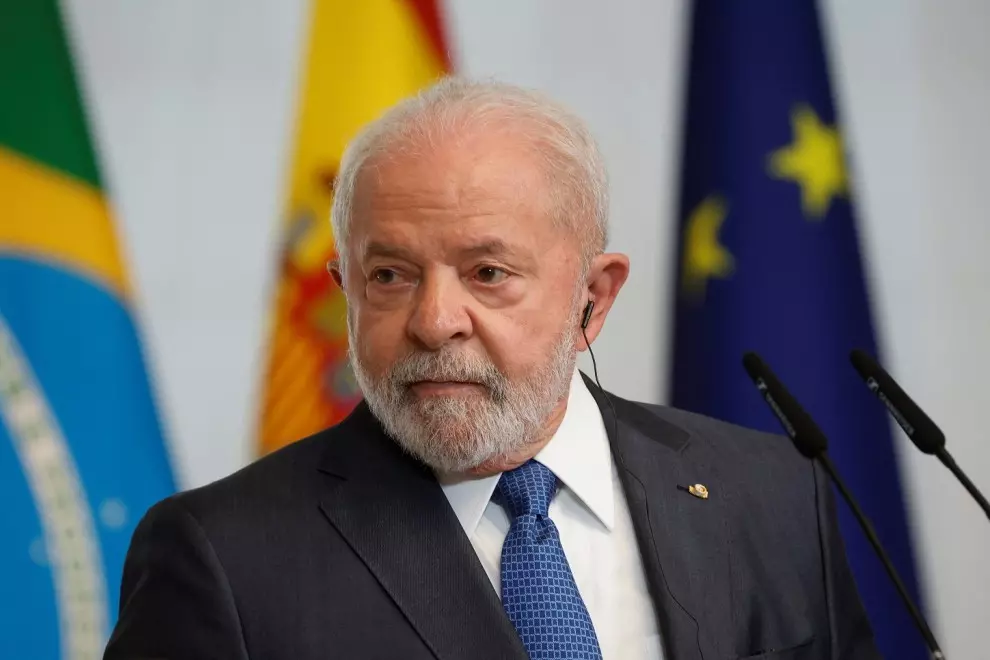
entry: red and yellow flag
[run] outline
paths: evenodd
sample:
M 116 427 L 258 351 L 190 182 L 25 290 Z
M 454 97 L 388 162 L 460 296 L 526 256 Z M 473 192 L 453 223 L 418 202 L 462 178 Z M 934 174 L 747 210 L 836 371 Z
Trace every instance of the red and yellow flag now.
M 335 423 L 347 415 L 361 398 L 347 361 L 345 301 L 327 274 L 326 263 L 335 255 L 329 216 L 332 197 L 332 184 L 344 147 L 357 131 L 387 108 L 433 82 L 450 68 L 436 0 L 312 0 L 308 51 L 305 57 L 288 196 L 285 207 L 280 269 L 264 380 L 259 452 L 264 454 Z

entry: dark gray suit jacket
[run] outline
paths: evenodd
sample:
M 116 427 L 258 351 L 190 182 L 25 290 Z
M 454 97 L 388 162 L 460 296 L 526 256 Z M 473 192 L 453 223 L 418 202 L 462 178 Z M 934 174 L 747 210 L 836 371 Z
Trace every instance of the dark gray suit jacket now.
M 527 657 L 474 551 L 431 472 L 398 450 L 363 403 L 343 423 L 273 454 L 219 482 L 169 498 L 150 509 L 135 532 L 123 574 L 120 616 L 104 658 L 227 659 L 522 659 Z M 783 437 L 767 435 L 673 409 L 630 402 L 606 393 L 589 383 L 603 413 L 634 525 L 668 660 L 726 660 L 744 658 L 775 660 L 858 660 L 879 658 L 844 555 L 827 478 Z M 707 500 L 690 495 L 684 488 L 698 482 L 709 488 Z

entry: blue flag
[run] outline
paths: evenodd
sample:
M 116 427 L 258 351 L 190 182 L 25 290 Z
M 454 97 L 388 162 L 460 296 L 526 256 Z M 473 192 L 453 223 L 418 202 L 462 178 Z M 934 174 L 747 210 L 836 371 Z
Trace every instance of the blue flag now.
M 851 348 L 877 353 L 841 135 L 832 100 L 820 26 L 814 3 L 808 0 L 742 2 L 710 0 L 693 3 L 678 236 L 678 260 L 671 404 L 750 427 L 782 432 L 741 367 L 741 357 L 747 349 L 760 353 L 811 413 L 831 440 L 830 454 L 869 515 L 910 591 L 917 597 L 915 571 L 902 487 L 885 410 L 865 389 L 848 362 Z M 857 584 L 884 656 L 900 660 L 925 659 L 926 649 L 881 565 L 845 505 L 839 503 L 840 524 Z
M 135 525 L 150 505 L 174 491 L 174 484 L 132 314 L 134 296 L 117 243 L 113 215 L 107 203 L 56 0 L 7 0 L 0 12 L 0 225 L 0 539 L 0 658 L 75 659 L 100 658 L 117 613 L 122 566 Z

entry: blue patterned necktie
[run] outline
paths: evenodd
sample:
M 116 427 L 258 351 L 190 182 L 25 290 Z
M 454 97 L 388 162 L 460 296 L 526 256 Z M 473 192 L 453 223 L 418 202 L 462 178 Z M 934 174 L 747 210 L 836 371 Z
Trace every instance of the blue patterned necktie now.
M 558 531 L 548 515 L 549 506 L 557 487 L 557 478 L 551 470 L 533 459 L 517 468 L 502 474 L 495 491 L 495 499 L 509 513 L 512 523 L 503 545 L 501 557 L 501 594 L 503 606 L 532 660 L 601 660 L 602 656 L 591 619 L 579 592 L 562 547 Z

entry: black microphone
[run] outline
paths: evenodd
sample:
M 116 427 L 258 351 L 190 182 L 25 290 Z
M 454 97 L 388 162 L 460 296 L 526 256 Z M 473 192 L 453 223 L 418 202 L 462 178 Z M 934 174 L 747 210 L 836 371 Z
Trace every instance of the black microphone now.
M 854 367 L 869 388 L 884 404 L 897 422 L 920 451 L 936 456 L 951 471 L 980 506 L 987 517 L 990 518 L 990 504 L 980 491 L 961 469 L 945 448 L 946 439 L 944 434 L 930 418 L 874 359 L 864 351 L 857 349 L 851 352 L 850 359 Z
M 910 596 L 895 567 L 881 544 L 872 524 L 862 510 L 842 479 L 827 453 L 828 440 L 809 414 L 805 411 L 764 362 L 756 353 L 749 352 L 744 355 L 743 365 L 748 374 L 801 454 L 813 460 L 817 460 L 835 484 L 840 493 L 849 506 L 885 569 L 935 660 L 944 660 L 944 656 L 928 624 Z

